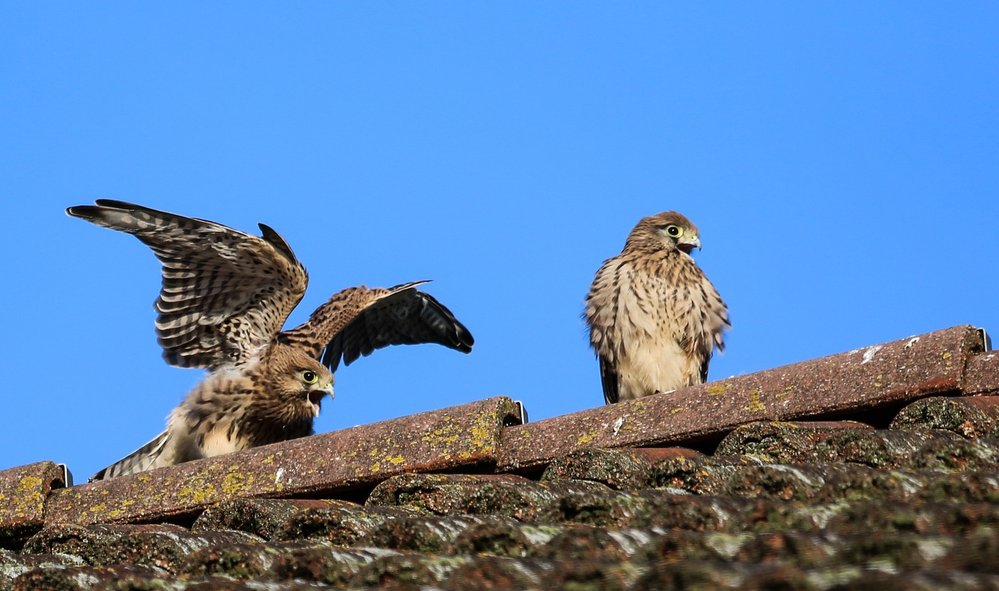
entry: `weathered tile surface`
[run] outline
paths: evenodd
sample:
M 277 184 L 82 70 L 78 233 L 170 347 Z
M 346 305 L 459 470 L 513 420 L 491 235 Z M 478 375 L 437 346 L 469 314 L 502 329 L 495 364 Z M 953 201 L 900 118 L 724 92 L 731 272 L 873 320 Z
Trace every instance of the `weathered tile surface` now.
M 930 397 L 911 403 L 899 412 L 891 423 L 891 429 L 907 430 L 944 429 L 969 438 L 988 437 L 999 438 L 999 396 L 971 396 L 967 397 Z
M 507 398 L 493 398 L 469 404 L 253 449 L 176 466 L 57 491 L 47 503 L 45 519 L 49 523 L 110 523 L 147 521 L 192 515 L 208 506 L 228 499 L 248 497 L 281 497 L 324 494 L 371 486 L 393 475 L 409 472 L 443 471 L 495 463 L 501 430 L 517 413 L 517 406 Z
M 860 429 L 829 429 L 822 426 L 814 427 L 804 423 L 763 422 L 744 425 L 731 432 L 717 447 L 716 456 L 750 455 L 768 462 L 789 463 L 819 462 L 823 463 L 852 462 L 879 468 L 951 469 L 991 469 L 999 467 L 999 456 L 991 442 L 969 440 L 948 431 L 935 430 L 899 431 Z
M 589 447 L 611 448 L 671 444 L 685 444 L 718 437 L 738 425 L 759 420 L 791 420 L 890 407 L 933 394 L 959 391 L 967 363 L 983 351 L 981 332 L 966 325 L 805 362 L 576 413 L 510 428 L 504 433 L 499 469 L 514 471 L 542 465 L 578 449 Z
M 0 471 L 0 546 L 8 545 L 33 532 L 40 528 L 44 522 L 45 503 L 52 490 L 65 485 L 63 469 L 51 461 L 32 464 Z
M 969 360 L 965 372 L 965 377 L 962 384 L 962 391 L 968 395 L 994 394 L 999 393 L 999 352 L 989 352 L 976 356 Z

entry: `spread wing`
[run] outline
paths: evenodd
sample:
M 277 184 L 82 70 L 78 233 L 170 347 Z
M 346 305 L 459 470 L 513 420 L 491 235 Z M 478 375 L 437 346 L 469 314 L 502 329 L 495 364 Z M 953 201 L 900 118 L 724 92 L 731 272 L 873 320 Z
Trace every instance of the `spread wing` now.
M 304 295 L 308 281 L 307 273 L 284 240 L 274 230 L 260 223 L 262 237 L 253 236 L 213 222 L 185 217 L 115 200 L 97 200 L 96 204 L 69 207 L 67 213 L 99 225 L 131 234 L 150 247 L 162 264 L 162 289 L 155 303 L 157 336 L 167 362 L 176 366 L 213 368 L 243 361 L 273 340 L 289 314 Z
M 309 320 L 300 326 L 279 335 L 279 340 L 303 348 L 334 372 L 341 360 L 348 365 L 362 355 L 368 355 L 377 349 L 390 345 L 436 343 L 465 353 L 470 352 L 475 341 L 467 328 L 444 306 L 429 294 L 415 288 L 427 281 L 418 281 L 387 288 L 354 287 L 343 290 L 313 312 Z

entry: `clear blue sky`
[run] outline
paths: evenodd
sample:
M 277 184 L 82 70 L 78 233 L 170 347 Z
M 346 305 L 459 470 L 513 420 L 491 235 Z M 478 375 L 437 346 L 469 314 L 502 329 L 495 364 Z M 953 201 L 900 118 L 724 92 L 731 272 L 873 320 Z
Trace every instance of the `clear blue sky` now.
M 999 224 L 999 4 L 992 2 L 685 3 L 682 7 L 659 2 L 367 3 L 7 3 L 0 24 L 0 177 L 3 182 L 3 405 L 0 468 L 46 459 L 68 463 L 79 481 L 160 433 L 165 417 L 202 375 L 163 363 L 152 329 L 160 266 L 137 240 L 65 216 L 63 208 L 102 197 L 128 200 L 253 231 L 260 220 L 282 233 L 312 274 L 310 290 L 291 320 L 297 323 L 335 291 L 356 284 L 380 286 L 429 277 L 431 291 L 470 328 L 478 342 L 469 357 L 433 345 L 382 350 L 337 372 L 337 396 L 316 423 L 319 433 L 503 394 L 523 400 L 535 420 L 602 404 L 597 368 L 580 317 L 583 299 L 599 263 L 619 251 L 629 230 L 642 216 L 675 208 L 699 224 L 705 250 L 694 255 L 731 307 L 729 350 L 711 363 L 711 379 L 723 378 L 968 322 L 999 332 L 996 228 Z

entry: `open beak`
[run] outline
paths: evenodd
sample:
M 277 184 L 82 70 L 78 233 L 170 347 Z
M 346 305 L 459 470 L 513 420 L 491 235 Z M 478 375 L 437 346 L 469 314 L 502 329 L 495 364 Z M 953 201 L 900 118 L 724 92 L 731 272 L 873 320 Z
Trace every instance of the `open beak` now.
M 319 416 L 321 408 L 321 402 L 324 396 L 328 395 L 332 398 L 334 396 L 332 383 L 325 388 L 313 390 L 308 393 L 308 400 L 312 408 L 312 413 L 314 418 Z
M 692 252 L 694 248 L 701 249 L 701 243 L 698 236 L 693 235 L 688 238 L 683 239 L 677 243 L 677 248 L 688 255 Z

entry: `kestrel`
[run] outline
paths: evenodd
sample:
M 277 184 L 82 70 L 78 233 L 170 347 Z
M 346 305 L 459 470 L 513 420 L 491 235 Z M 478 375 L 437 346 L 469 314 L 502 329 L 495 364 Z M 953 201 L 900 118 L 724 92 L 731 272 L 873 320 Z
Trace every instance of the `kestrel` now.
M 706 380 L 713 347 L 724 348 L 723 331 L 730 325 L 727 308 L 717 291 L 689 254 L 701 245 L 697 229 L 684 215 L 671 211 L 643 218 L 632 230 L 621 253 L 605 261 L 597 272 L 586 299 L 584 318 L 589 328 L 591 344 L 598 358 L 605 401 L 609 404 L 702 383 Z
M 208 369 L 208 374 L 169 416 L 166 430 L 143 447 L 94 475 L 91 480 L 105 479 L 309 435 L 324 396 L 333 394 L 333 374 L 341 359 L 347 364 L 386 345 L 436 343 L 467 353 L 473 348 L 473 337 L 445 306 L 417 288 L 424 280 L 386 288 L 351 287 L 334 295 L 300 326 L 282 332 L 282 325 L 305 294 L 309 275 L 284 239 L 270 227 L 260 223 L 261 238 L 210 221 L 190 218 L 115 200 L 97 200 L 95 204 L 67 208 L 67 213 L 105 227 L 130 233 L 151 248 L 162 264 L 162 288 L 154 307 L 158 313 L 155 326 L 165 360 L 174 366 Z

